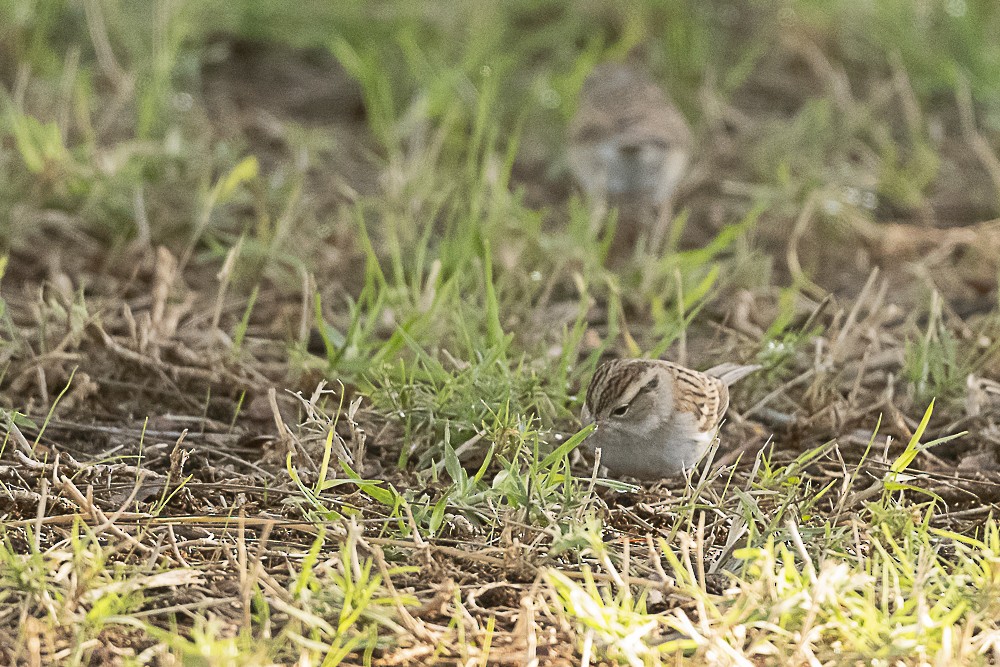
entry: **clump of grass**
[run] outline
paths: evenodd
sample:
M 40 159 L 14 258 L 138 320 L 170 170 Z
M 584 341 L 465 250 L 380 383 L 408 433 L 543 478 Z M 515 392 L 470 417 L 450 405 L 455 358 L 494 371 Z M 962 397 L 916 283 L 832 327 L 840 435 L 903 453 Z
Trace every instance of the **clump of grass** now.
M 743 569 L 722 597 L 709 595 L 691 578 L 693 563 L 667 556 L 682 588 L 695 599 L 696 614 L 681 607 L 669 612 L 649 613 L 643 597 L 612 592 L 612 585 L 587 580 L 582 586 L 556 572 L 549 576 L 561 610 L 579 625 L 583 654 L 600 655 L 620 664 L 672 664 L 676 656 L 692 662 L 789 661 L 793 663 L 916 660 L 964 663 L 993 652 L 998 630 L 993 600 L 980 592 L 995 589 L 990 563 L 997 557 L 998 524 L 991 520 L 984 528 L 984 540 L 968 539 L 955 543 L 955 556 L 947 560 L 940 555 L 944 545 L 952 542 L 917 522 L 908 524 L 900 541 L 885 534 L 861 532 L 867 556 L 856 560 L 827 556 L 817 558 L 771 539 L 760 547 L 737 550 Z
M 959 340 L 944 321 L 939 293 L 932 294 L 932 302 L 925 332 L 917 338 L 911 338 L 906 341 L 904 352 L 904 369 L 917 401 L 925 402 L 934 399 L 941 401 L 948 405 L 959 403 L 965 398 L 968 377 L 990 362 L 1000 349 L 1000 344 L 993 343 L 984 348 Z
M 600 583 L 586 571 L 583 585 L 554 570 L 547 575 L 558 610 L 576 625 L 581 654 L 606 658 L 619 664 L 670 664 L 676 659 L 738 663 L 745 660 L 841 661 L 868 661 L 901 659 L 963 661 L 992 649 L 998 628 L 992 600 L 975 592 L 996 587 L 988 572 L 1000 546 L 1000 526 L 991 518 L 982 527 L 981 538 L 967 538 L 935 527 L 937 503 L 914 503 L 905 492 L 924 492 L 896 481 L 922 447 L 919 441 L 932 414 L 929 407 L 911 443 L 886 474 L 886 494 L 843 523 L 833 520 L 814 503 L 831 490 L 829 486 L 816 495 L 806 492 L 803 506 L 792 500 L 799 494 L 798 471 L 830 449 L 811 451 L 789 466 L 771 469 L 765 460 L 748 486 L 759 492 L 774 489 L 773 501 L 782 508 L 795 507 L 788 515 L 752 500 L 755 511 L 730 519 L 732 528 L 749 526 L 743 546 L 732 550 L 733 559 L 723 571 L 727 580 L 724 593 L 706 594 L 706 556 L 719 548 L 708 543 L 698 504 L 690 507 L 689 531 L 681 532 L 675 542 L 660 541 L 662 586 L 629 586 L 623 574 L 606 560 L 602 562 L 609 577 Z M 649 609 L 649 600 L 663 600 L 664 591 L 689 597 L 694 605 L 659 611 Z M 737 490 L 735 505 L 715 506 L 718 512 L 747 506 L 748 496 Z

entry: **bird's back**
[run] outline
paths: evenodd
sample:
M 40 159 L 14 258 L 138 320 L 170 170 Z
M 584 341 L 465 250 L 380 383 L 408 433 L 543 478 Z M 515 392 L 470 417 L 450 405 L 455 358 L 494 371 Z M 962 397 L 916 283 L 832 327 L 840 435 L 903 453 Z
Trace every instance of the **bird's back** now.
M 674 378 L 674 409 L 676 413 L 686 413 L 694 416 L 699 430 L 704 431 L 713 430 L 727 410 L 729 403 L 729 393 L 727 384 L 717 377 L 667 361 L 661 360 L 660 364 L 667 368 Z

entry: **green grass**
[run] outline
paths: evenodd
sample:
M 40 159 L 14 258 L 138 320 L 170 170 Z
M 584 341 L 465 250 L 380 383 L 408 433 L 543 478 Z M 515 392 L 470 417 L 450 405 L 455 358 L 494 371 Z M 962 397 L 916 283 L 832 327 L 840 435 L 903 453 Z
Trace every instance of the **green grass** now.
M 968 374 L 995 374 L 995 311 L 972 324 L 954 318 L 951 306 L 983 287 L 944 260 L 916 272 L 920 260 L 881 258 L 887 281 L 862 292 L 872 261 L 864 247 L 881 222 L 970 224 L 1000 212 L 1000 183 L 990 173 L 1000 140 L 1000 10 L 991 0 L 697 3 L 678 0 L 578 4 L 517 0 L 501 3 L 233 3 L 16 0 L 0 6 L 0 401 L 8 431 L 0 451 L 0 661 L 36 664 L 199 664 L 489 664 L 568 659 L 575 664 L 987 664 L 997 659 L 996 572 L 1000 533 L 990 509 L 992 486 L 950 478 L 966 449 L 988 449 L 992 421 L 969 422 L 964 407 Z M 680 204 L 667 253 L 607 264 L 615 213 L 600 221 L 570 184 L 563 143 L 579 90 L 593 64 L 633 54 L 668 90 L 699 135 L 701 180 Z M 585 435 L 578 418 L 588 379 L 608 353 L 682 359 L 701 368 L 727 359 L 755 359 L 766 368 L 734 389 L 735 412 L 724 432 L 725 445 L 748 448 L 737 466 L 652 488 L 593 477 L 572 451 Z M 327 108 L 328 123 L 302 119 L 283 91 L 231 74 L 228 83 L 260 95 L 270 112 L 236 111 L 212 103 L 221 35 L 332 55 L 346 71 L 338 85 L 364 102 L 364 118 Z M 304 349 L 311 327 L 323 342 L 318 356 Z M 299 88 L 319 91 L 324 82 L 305 78 Z

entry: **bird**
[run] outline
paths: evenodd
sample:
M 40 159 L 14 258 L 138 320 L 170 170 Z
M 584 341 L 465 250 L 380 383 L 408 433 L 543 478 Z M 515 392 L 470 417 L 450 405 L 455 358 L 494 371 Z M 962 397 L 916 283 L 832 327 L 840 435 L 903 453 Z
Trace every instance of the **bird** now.
M 617 359 L 603 363 L 596 371 L 587 390 L 582 416 L 583 424 L 596 423 L 596 428 L 583 443 L 581 449 L 592 456 L 597 448 L 601 450 L 600 465 L 612 476 L 647 480 L 660 479 L 687 472 L 704 457 L 715 437 L 719 425 L 729 406 L 729 386 L 762 367 L 758 365 L 721 364 L 702 372 L 665 360 L 635 359 Z
M 650 248 L 658 252 L 670 223 L 671 199 L 685 173 L 693 148 L 693 135 L 683 115 L 670 100 L 662 88 L 644 72 L 628 64 L 608 62 L 597 65 L 585 80 L 581 90 L 577 111 L 570 122 L 568 136 L 568 162 L 575 179 L 592 200 L 619 207 L 619 227 L 635 243 L 641 231 L 650 234 Z

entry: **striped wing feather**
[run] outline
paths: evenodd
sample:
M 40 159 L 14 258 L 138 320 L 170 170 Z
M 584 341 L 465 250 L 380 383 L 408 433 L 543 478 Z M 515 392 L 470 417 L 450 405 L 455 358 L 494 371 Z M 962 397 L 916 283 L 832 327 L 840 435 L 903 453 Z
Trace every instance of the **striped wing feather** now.
M 674 394 L 675 410 L 695 415 L 699 429 L 703 432 L 713 430 L 727 410 L 729 403 L 729 392 L 725 383 L 718 378 L 669 362 L 661 361 L 670 371 L 674 378 Z

